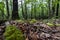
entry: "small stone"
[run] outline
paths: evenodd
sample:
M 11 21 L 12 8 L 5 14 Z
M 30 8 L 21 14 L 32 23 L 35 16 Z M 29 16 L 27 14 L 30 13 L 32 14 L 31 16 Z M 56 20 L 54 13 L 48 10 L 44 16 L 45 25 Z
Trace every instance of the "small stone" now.
M 45 33 L 45 35 L 47 38 L 51 36 L 50 34 Z

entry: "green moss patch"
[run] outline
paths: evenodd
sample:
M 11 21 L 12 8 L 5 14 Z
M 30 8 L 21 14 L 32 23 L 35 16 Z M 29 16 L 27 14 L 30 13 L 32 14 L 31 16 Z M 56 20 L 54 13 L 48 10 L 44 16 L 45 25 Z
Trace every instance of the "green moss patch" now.
M 10 25 L 11 26 L 7 26 L 6 29 L 5 34 L 4 32 L 5 40 L 25 40 L 25 38 L 22 33 L 21 30 L 18 29 L 14 26 Z

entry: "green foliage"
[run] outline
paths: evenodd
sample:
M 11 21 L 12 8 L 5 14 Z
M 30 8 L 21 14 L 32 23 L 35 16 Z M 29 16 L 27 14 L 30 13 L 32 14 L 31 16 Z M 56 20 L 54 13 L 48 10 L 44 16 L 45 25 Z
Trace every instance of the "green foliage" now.
M 19 10 L 18 11 L 19 12 L 20 19 L 25 19 L 26 16 L 27 16 L 27 19 L 34 19 L 35 18 L 35 19 L 41 19 L 42 18 L 42 19 L 52 18 L 53 17 L 56 16 L 57 5 L 59 3 L 59 5 L 60 5 L 60 1 L 57 0 L 21 0 L 20 3 L 18 4 L 18 8 Z M 5 7 L 6 6 L 6 4 L 3 4 L 7 2 L 3 0 L 3 2 L 0 2 L 0 11 L 2 11 L 2 12 L 0 12 L 1 13 L 0 15 L 1 19 L 3 19 L 1 15 L 3 11 L 6 11 L 4 12 L 5 14 L 4 14 L 5 16 L 4 17 L 6 18 L 7 15 L 7 10 L 6 10 L 7 7 Z M 13 0 L 8 0 L 9 3 L 8 3 L 8 6 L 9 6 L 9 12 L 10 12 L 10 19 L 12 15 L 12 7 L 14 6 L 12 4 L 13 4 Z M 59 18 L 60 17 L 60 10 L 58 10 L 58 17 L 55 17 L 55 18 Z M 20 3 L 22 3 L 21 5 Z M 60 9 L 60 6 L 59 9 Z M 51 13 L 51 16 L 50 16 Z M 3 2 L 5 2 L 3 3 Z M 51 6 L 49 7 L 49 6 Z M 22 11 L 22 10 L 24 10 Z M 22 2 L 21 2 L 22 1 Z M 52 4 L 51 4 L 52 3 Z M 26 6 L 25 5 L 26 5 Z M 5 8 L 4 7 L 5 7 Z M 26 12 L 26 13 L 25 13 Z
M 0 10 L 3 11 L 4 10 L 4 6 L 5 6 L 3 2 L 0 2 Z
M 20 29 L 19 31 L 15 26 L 9 25 L 11 26 L 7 26 L 6 29 L 5 34 L 4 32 L 5 40 L 24 40 L 25 38 L 22 33 Z

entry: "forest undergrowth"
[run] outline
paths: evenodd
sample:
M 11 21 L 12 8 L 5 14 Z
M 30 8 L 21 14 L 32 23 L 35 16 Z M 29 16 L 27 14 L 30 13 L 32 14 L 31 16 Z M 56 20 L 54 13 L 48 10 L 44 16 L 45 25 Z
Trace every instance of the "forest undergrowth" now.
M 11 21 L 7 21 L 1 25 L 0 27 L 1 30 L 0 30 L 0 34 L 1 36 L 0 37 L 1 40 L 3 40 L 3 39 L 8 39 L 9 40 L 11 39 L 11 40 L 19 40 L 19 39 L 12 39 L 13 38 L 15 37 L 18 38 L 16 36 L 14 36 L 15 35 L 15 32 L 18 32 L 18 33 L 16 33 L 16 35 L 19 35 L 19 37 L 21 37 L 21 33 L 22 33 L 23 36 L 22 37 L 23 37 L 23 39 L 20 38 L 21 40 L 24 40 L 25 39 L 25 40 L 60 40 L 60 20 L 59 19 L 56 19 L 56 20 L 51 20 L 50 22 L 49 20 L 40 20 L 38 21 L 38 20 L 32 19 L 32 20 L 25 20 L 25 21 L 24 20 L 11 20 Z M 9 34 L 9 33 L 14 33 L 12 34 L 13 36 L 11 37 L 11 36 L 8 38 L 8 35 L 11 35 L 11 34 Z M 9 25 L 15 26 L 14 27 L 11 27 L 11 29 L 9 28 Z M 20 30 L 21 31 L 21 33 L 18 31 L 17 30 Z M 15 31 L 12 32 L 12 30 L 15 30 Z M 7 28 L 9 29 L 7 30 Z M 7 31 L 10 30 L 10 31 Z M 20 33 L 20 36 L 19 33 Z M 15 27 L 15 29 L 14 28 Z M 11 29 L 13 29 L 11 30 Z M 10 32 L 8 33 L 8 32 Z M 15 29 L 16 29 L 16 30 Z M 3 36 L 2 35 L 3 35 Z M 6 36 L 7 35 L 7 36 Z

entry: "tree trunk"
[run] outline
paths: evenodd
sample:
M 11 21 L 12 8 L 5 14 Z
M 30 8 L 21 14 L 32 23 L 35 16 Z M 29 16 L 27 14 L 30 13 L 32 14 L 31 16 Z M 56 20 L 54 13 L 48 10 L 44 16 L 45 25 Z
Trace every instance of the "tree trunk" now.
M 56 7 L 54 3 L 53 4 L 54 0 L 52 0 L 52 15 L 54 18 L 55 12 L 55 7 Z
M 33 19 L 33 3 L 31 3 L 31 19 Z
M 56 11 L 56 18 L 58 18 L 59 6 L 59 0 L 58 1 Z
M 6 2 L 7 12 L 8 16 L 7 14 L 7 18 L 8 20 L 10 15 L 9 12 L 8 0 L 6 0 Z
M 27 19 L 27 7 L 26 0 L 25 1 L 25 19 Z
M 18 19 L 19 19 L 18 10 L 18 0 L 13 0 L 13 7 L 12 18 L 13 20 Z
M 23 7 L 22 0 L 21 1 L 21 2 L 22 14 L 23 18 L 26 18 L 24 16 L 24 12 Z
M 49 9 L 48 13 L 49 17 L 48 18 L 52 17 L 51 16 L 50 4 L 50 0 L 48 0 L 48 5 Z
M 36 16 L 36 3 L 34 6 L 34 15 L 35 17 L 33 18 L 37 19 Z

